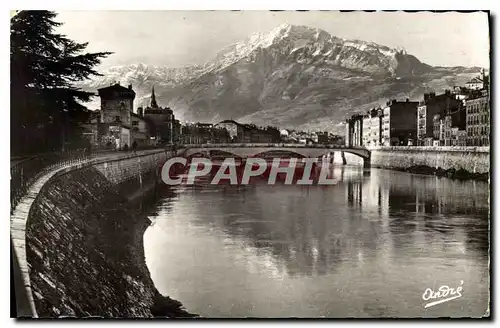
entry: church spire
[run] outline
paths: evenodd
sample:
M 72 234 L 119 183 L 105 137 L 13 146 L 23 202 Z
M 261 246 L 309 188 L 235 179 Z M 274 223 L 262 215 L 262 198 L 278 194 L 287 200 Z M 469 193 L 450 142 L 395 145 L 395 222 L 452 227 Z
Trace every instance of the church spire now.
M 152 107 L 150 108 L 158 108 L 158 105 L 156 101 L 154 90 L 154 85 L 152 88 L 151 102 L 150 106 Z

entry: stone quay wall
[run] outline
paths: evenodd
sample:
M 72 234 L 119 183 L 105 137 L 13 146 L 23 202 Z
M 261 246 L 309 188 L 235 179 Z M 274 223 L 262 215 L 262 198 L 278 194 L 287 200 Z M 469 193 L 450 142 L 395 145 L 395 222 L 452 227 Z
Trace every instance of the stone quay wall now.
M 490 172 L 490 151 L 489 147 L 421 147 L 407 146 L 403 147 L 399 146 L 397 147 L 378 147 L 370 148 L 371 152 L 371 167 L 393 169 L 405 169 L 414 166 L 427 166 L 434 169 L 441 168 L 445 170 L 452 169 L 458 170 L 462 169 L 472 173 L 486 173 Z M 356 164 L 363 163 L 361 159 L 357 158 L 353 155 L 346 153 L 347 161 L 348 164 Z
M 137 197 L 138 193 L 146 191 L 145 188 L 151 187 L 154 183 L 159 175 L 162 163 L 168 158 L 174 155 L 170 152 L 162 152 L 158 153 L 154 153 L 144 156 L 139 156 L 102 162 L 92 166 L 103 175 L 109 183 L 111 183 L 121 194 L 130 199 Z
M 152 317 L 156 316 L 175 317 L 190 316 L 177 301 L 161 296 L 154 286 L 144 259 L 143 234 L 150 223 L 145 213 L 132 201 L 142 190 L 156 184 L 160 165 L 173 153 L 165 151 L 151 151 L 146 153 L 76 165 L 57 172 L 44 184 L 31 206 L 26 225 L 26 254 L 32 293 L 38 317 Z

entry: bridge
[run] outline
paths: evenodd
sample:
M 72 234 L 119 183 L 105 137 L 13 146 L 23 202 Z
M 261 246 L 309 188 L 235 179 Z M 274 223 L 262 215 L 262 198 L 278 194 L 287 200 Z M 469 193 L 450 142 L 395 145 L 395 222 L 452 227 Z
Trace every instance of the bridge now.
M 353 148 L 336 145 L 317 145 L 295 144 L 232 144 L 186 144 L 182 146 L 183 150 L 178 154 L 188 157 L 196 155 L 201 155 L 205 157 L 226 156 L 232 156 L 241 158 L 256 157 L 263 157 L 267 154 L 272 155 L 293 155 L 299 158 L 316 158 L 331 155 L 335 152 L 340 152 L 345 164 L 344 152 L 356 155 L 362 158 L 365 168 L 370 167 L 371 152 L 368 149 L 360 147 Z

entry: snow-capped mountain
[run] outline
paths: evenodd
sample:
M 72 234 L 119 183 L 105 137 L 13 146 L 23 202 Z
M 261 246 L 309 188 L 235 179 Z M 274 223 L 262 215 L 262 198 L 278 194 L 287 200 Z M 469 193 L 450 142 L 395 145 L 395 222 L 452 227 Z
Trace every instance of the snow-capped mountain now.
M 125 84 L 132 83 L 139 85 L 151 82 L 158 83 L 159 85 L 172 86 L 183 81 L 184 76 L 189 75 L 191 70 L 188 68 L 177 68 L 157 67 L 141 63 L 128 66 L 112 66 L 103 71 L 104 76 L 101 76 L 85 83 L 86 86 L 92 88 L 97 88 L 109 83 L 118 82 Z
M 118 82 L 122 85 L 127 85 L 132 84 L 137 94 L 136 102 L 136 106 L 145 106 L 149 98 L 152 87 L 156 86 L 157 90 L 167 89 L 172 88 L 189 80 L 201 74 L 201 67 L 195 66 L 190 66 L 178 68 L 160 67 L 141 63 L 125 66 L 113 66 L 100 70 L 101 76 L 97 76 L 92 79 L 84 81 L 77 86 L 88 91 L 94 92 L 99 88 L 105 87 Z M 98 108 L 98 103 L 95 98 L 91 107 Z
M 389 98 L 419 98 L 429 88 L 441 93 L 447 87 L 461 84 L 479 72 L 479 68 L 456 67 L 452 68 L 433 67 L 422 62 L 402 49 L 394 49 L 371 42 L 343 39 L 333 36 L 321 29 L 284 24 L 267 33 L 256 33 L 246 39 L 224 48 L 210 61 L 203 65 L 176 68 L 156 67 L 142 64 L 111 68 L 102 72 L 104 76 L 82 85 L 85 89 L 95 89 L 118 81 L 124 84 L 132 84 L 138 95 L 136 105 L 145 105 L 153 84 L 160 104 L 172 106 L 178 117 L 191 120 L 214 121 L 230 118 L 263 125 L 272 124 L 289 127 L 317 128 L 335 130 L 340 122 L 352 111 L 362 111 L 383 102 Z
M 247 57 L 251 58 L 253 54 L 260 49 L 268 49 L 279 48 L 281 54 L 295 60 L 300 63 L 308 63 L 320 61 L 337 66 L 373 74 L 388 75 L 409 75 L 428 71 L 431 67 L 422 63 L 412 56 L 406 54 L 405 50 L 397 50 L 371 42 L 367 42 L 356 40 L 346 40 L 333 36 L 321 29 L 284 24 L 267 33 L 255 33 L 247 39 L 229 46 L 220 51 L 215 59 L 204 65 L 201 71 L 204 73 L 221 70 Z

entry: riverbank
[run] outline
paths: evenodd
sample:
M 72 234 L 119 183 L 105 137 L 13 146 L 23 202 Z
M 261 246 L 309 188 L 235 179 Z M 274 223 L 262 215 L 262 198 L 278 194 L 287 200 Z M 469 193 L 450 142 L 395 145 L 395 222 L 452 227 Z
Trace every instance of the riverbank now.
M 382 167 L 379 168 L 387 169 L 404 172 L 416 174 L 432 175 L 440 177 L 444 177 L 452 179 L 461 180 L 469 180 L 482 181 L 489 182 L 489 173 L 475 173 L 462 169 L 457 170 L 453 168 L 446 170 L 440 167 L 436 168 L 431 167 L 424 165 L 415 165 L 407 168 L 395 167 L 392 168 Z
M 143 235 L 150 223 L 142 204 L 152 198 L 143 194 L 139 197 L 136 190 L 134 194 L 135 201 L 131 201 L 96 167 L 88 167 L 58 176 L 45 185 L 32 206 L 26 232 L 27 255 L 34 299 L 39 318 L 69 317 L 148 318 L 158 317 L 183 318 L 196 316 L 186 311 L 180 302 L 160 294 L 155 287 L 145 262 L 143 242 Z M 154 193 L 150 181 L 139 178 L 141 186 Z M 133 175 L 129 181 L 122 180 L 121 184 L 130 186 L 137 177 Z
M 371 154 L 370 162 L 372 167 L 388 169 L 393 169 L 412 173 L 427 174 L 465 180 L 478 180 L 487 181 L 490 171 L 490 156 L 489 147 L 434 147 L 400 146 L 398 147 L 374 147 L 370 148 Z

